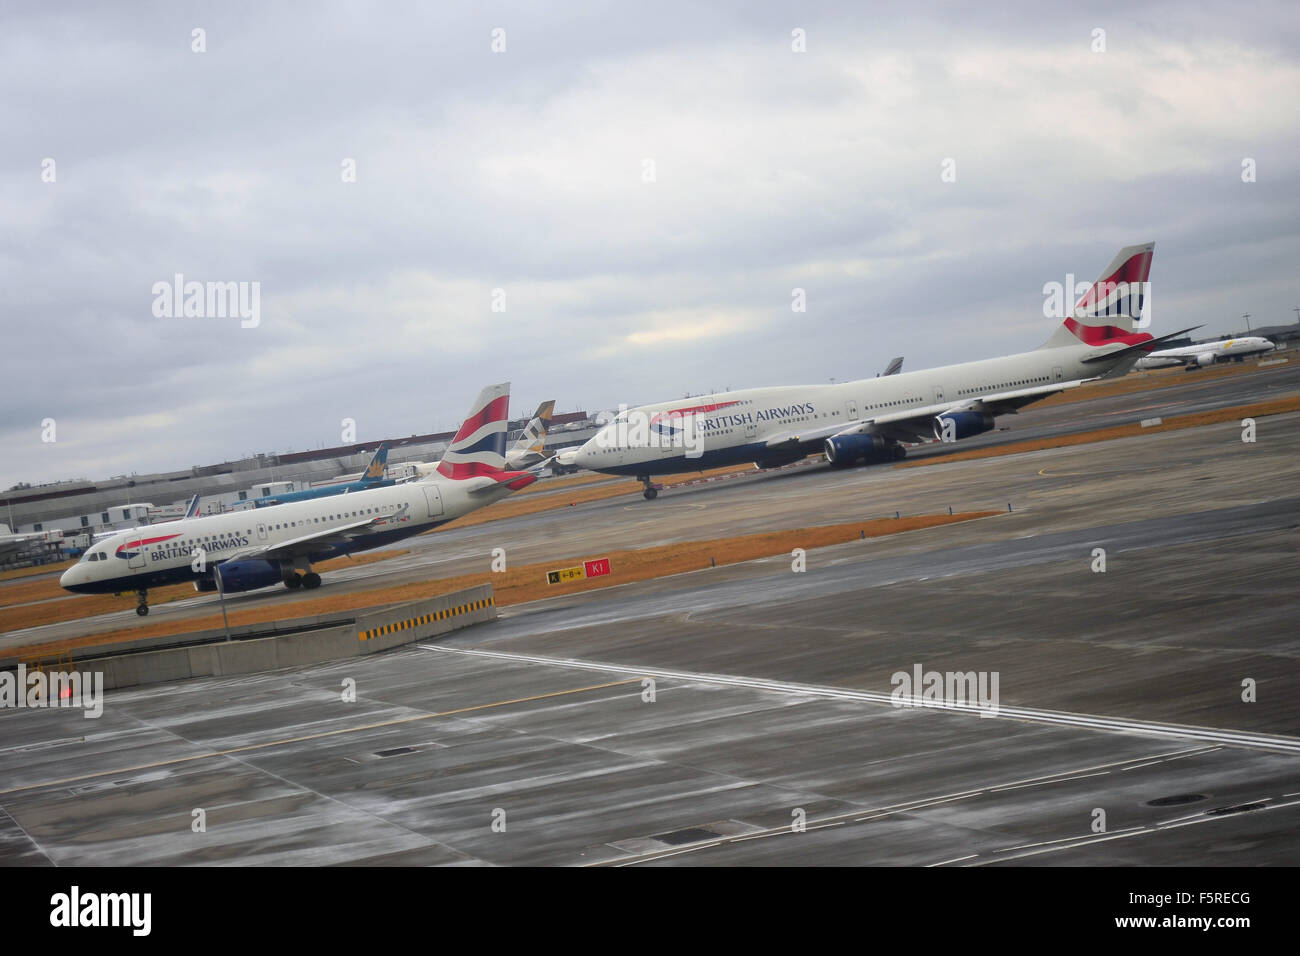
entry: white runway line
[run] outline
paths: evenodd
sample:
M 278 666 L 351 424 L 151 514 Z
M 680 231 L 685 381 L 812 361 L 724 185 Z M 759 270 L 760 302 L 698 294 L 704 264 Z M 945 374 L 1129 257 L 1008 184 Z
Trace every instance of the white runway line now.
M 1189 726 L 1021 707 L 999 706 L 995 711 L 977 704 L 909 699 L 906 709 L 921 708 L 954 711 L 987 719 L 1008 719 L 1109 732 L 1168 737 L 1219 745 L 1300 754 L 1300 738 Z M 508 661 L 739 687 L 768 692 L 816 698 L 854 701 L 897 706 L 892 694 L 730 675 L 710 674 L 503 652 L 422 644 L 415 644 L 418 649 Z

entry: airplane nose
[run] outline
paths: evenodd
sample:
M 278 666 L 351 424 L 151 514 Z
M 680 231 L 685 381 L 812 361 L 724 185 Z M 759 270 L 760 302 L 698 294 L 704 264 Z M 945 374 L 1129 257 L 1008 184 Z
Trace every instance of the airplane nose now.
M 574 454 L 572 463 L 582 468 L 590 468 L 595 464 L 594 447 L 595 439 L 591 439 L 576 450 Z
M 61 588 L 72 591 L 79 591 L 86 581 L 86 567 L 81 563 L 77 563 L 70 567 L 60 576 L 59 583 Z
M 581 446 L 563 451 L 557 457 L 558 463 L 565 467 L 574 467 L 587 468 L 590 463 L 588 443 Z

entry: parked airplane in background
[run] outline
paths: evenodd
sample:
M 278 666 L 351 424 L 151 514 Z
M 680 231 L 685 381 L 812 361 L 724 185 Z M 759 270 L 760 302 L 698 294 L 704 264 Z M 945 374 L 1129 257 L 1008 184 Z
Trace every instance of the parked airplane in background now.
M 525 427 L 520 437 L 505 454 L 507 468 L 516 470 L 528 468 L 545 460 L 544 441 L 551 422 L 555 400 L 548 400 L 539 405 L 534 416 Z M 441 463 L 412 462 L 417 475 L 423 477 L 437 471 Z
M 23 533 L 14 533 L 8 524 L 0 523 L 0 560 L 13 553 L 20 550 L 31 542 L 56 541 L 62 539 L 64 533 L 58 530 Z
M 137 614 L 148 614 L 147 589 L 193 579 L 198 590 L 216 590 L 216 572 L 224 592 L 245 591 L 282 582 L 289 588 L 320 586 L 321 576 L 310 569 L 313 562 L 377 547 L 426 531 L 505 497 L 537 480 L 531 473 L 506 470 L 504 454 L 509 394 L 508 382 L 483 389 L 433 476 L 397 485 L 356 491 L 341 495 L 183 520 L 158 528 L 134 529 L 92 546 L 59 580 L 63 589 L 85 593 L 138 592 Z
M 519 438 L 506 454 L 507 467 L 520 469 L 532 466 L 546 459 L 544 443 L 552 418 L 555 400 L 548 400 L 539 405 L 534 415 Z
M 1250 336 L 1203 343 L 1171 349 L 1154 351 L 1140 359 L 1137 364 L 1138 369 L 1151 369 L 1181 365 L 1194 369 L 1232 360 L 1243 361 L 1247 356 L 1264 354 L 1272 351 L 1277 347 L 1268 338 Z
M 257 498 L 252 501 L 254 507 L 261 508 L 297 501 L 303 501 L 363 490 L 392 486 L 397 481 L 384 478 L 389 444 L 385 442 L 380 445 L 366 468 L 356 480 L 323 485 L 293 492 L 286 492 Z
M 1009 356 L 838 384 L 748 389 L 624 410 L 581 448 L 561 453 L 558 462 L 606 473 L 634 476 L 643 483 L 645 498 L 653 500 L 658 492 L 650 477 L 750 461 L 762 469 L 790 463 L 821 449 L 835 468 L 898 459 L 907 454 L 903 444 L 934 440 L 954 441 L 992 430 L 995 419 L 1052 394 L 1109 374 L 1123 374 L 1156 344 L 1186 333 L 1190 328 L 1158 337 L 1135 331 L 1135 315 L 1140 317 L 1155 243 L 1124 247 L 1050 338 L 1039 349 Z

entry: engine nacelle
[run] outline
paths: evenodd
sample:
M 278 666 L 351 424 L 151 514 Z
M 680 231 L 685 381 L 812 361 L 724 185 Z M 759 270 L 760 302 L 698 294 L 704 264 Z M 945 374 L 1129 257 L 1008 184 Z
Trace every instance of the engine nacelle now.
M 985 413 L 969 411 L 957 411 L 936 416 L 934 420 L 934 434 L 937 441 L 956 441 L 992 430 L 994 426 L 994 416 Z M 946 428 L 946 423 L 952 423 Z
M 872 460 L 891 458 L 888 443 L 879 436 L 870 434 L 852 434 L 834 436 L 825 440 L 824 449 L 828 461 L 835 467 L 848 467 L 860 459 Z
M 223 590 L 227 593 L 241 592 L 269 586 L 280 583 L 282 579 L 281 571 L 277 563 L 259 560 L 225 562 L 220 565 Z M 195 589 L 201 592 L 214 592 L 218 589 L 212 571 L 194 581 Z
M 1197 355 L 1196 360 L 1196 364 L 1200 367 L 1204 367 L 1209 366 L 1215 363 L 1216 357 L 1213 352 L 1205 352 Z

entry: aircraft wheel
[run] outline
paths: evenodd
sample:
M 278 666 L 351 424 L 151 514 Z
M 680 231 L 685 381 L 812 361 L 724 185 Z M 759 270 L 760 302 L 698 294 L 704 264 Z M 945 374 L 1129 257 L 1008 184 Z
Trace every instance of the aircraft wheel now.
M 658 491 L 654 488 L 647 487 L 643 493 L 646 500 L 653 500 L 657 497 Z
M 309 572 L 302 577 L 302 586 L 307 589 L 314 589 L 320 586 L 321 582 L 321 576 L 314 572 Z
M 148 615 L 149 610 L 148 605 L 142 604 L 137 606 L 136 611 L 137 615 L 143 617 Z
M 892 449 L 892 456 L 894 460 L 902 460 L 906 458 L 907 454 L 907 449 L 901 445 L 895 445 Z
M 287 589 L 293 590 L 302 586 L 303 580 L 298 574 L 293 574 L 283 579 L 283 582 Z

